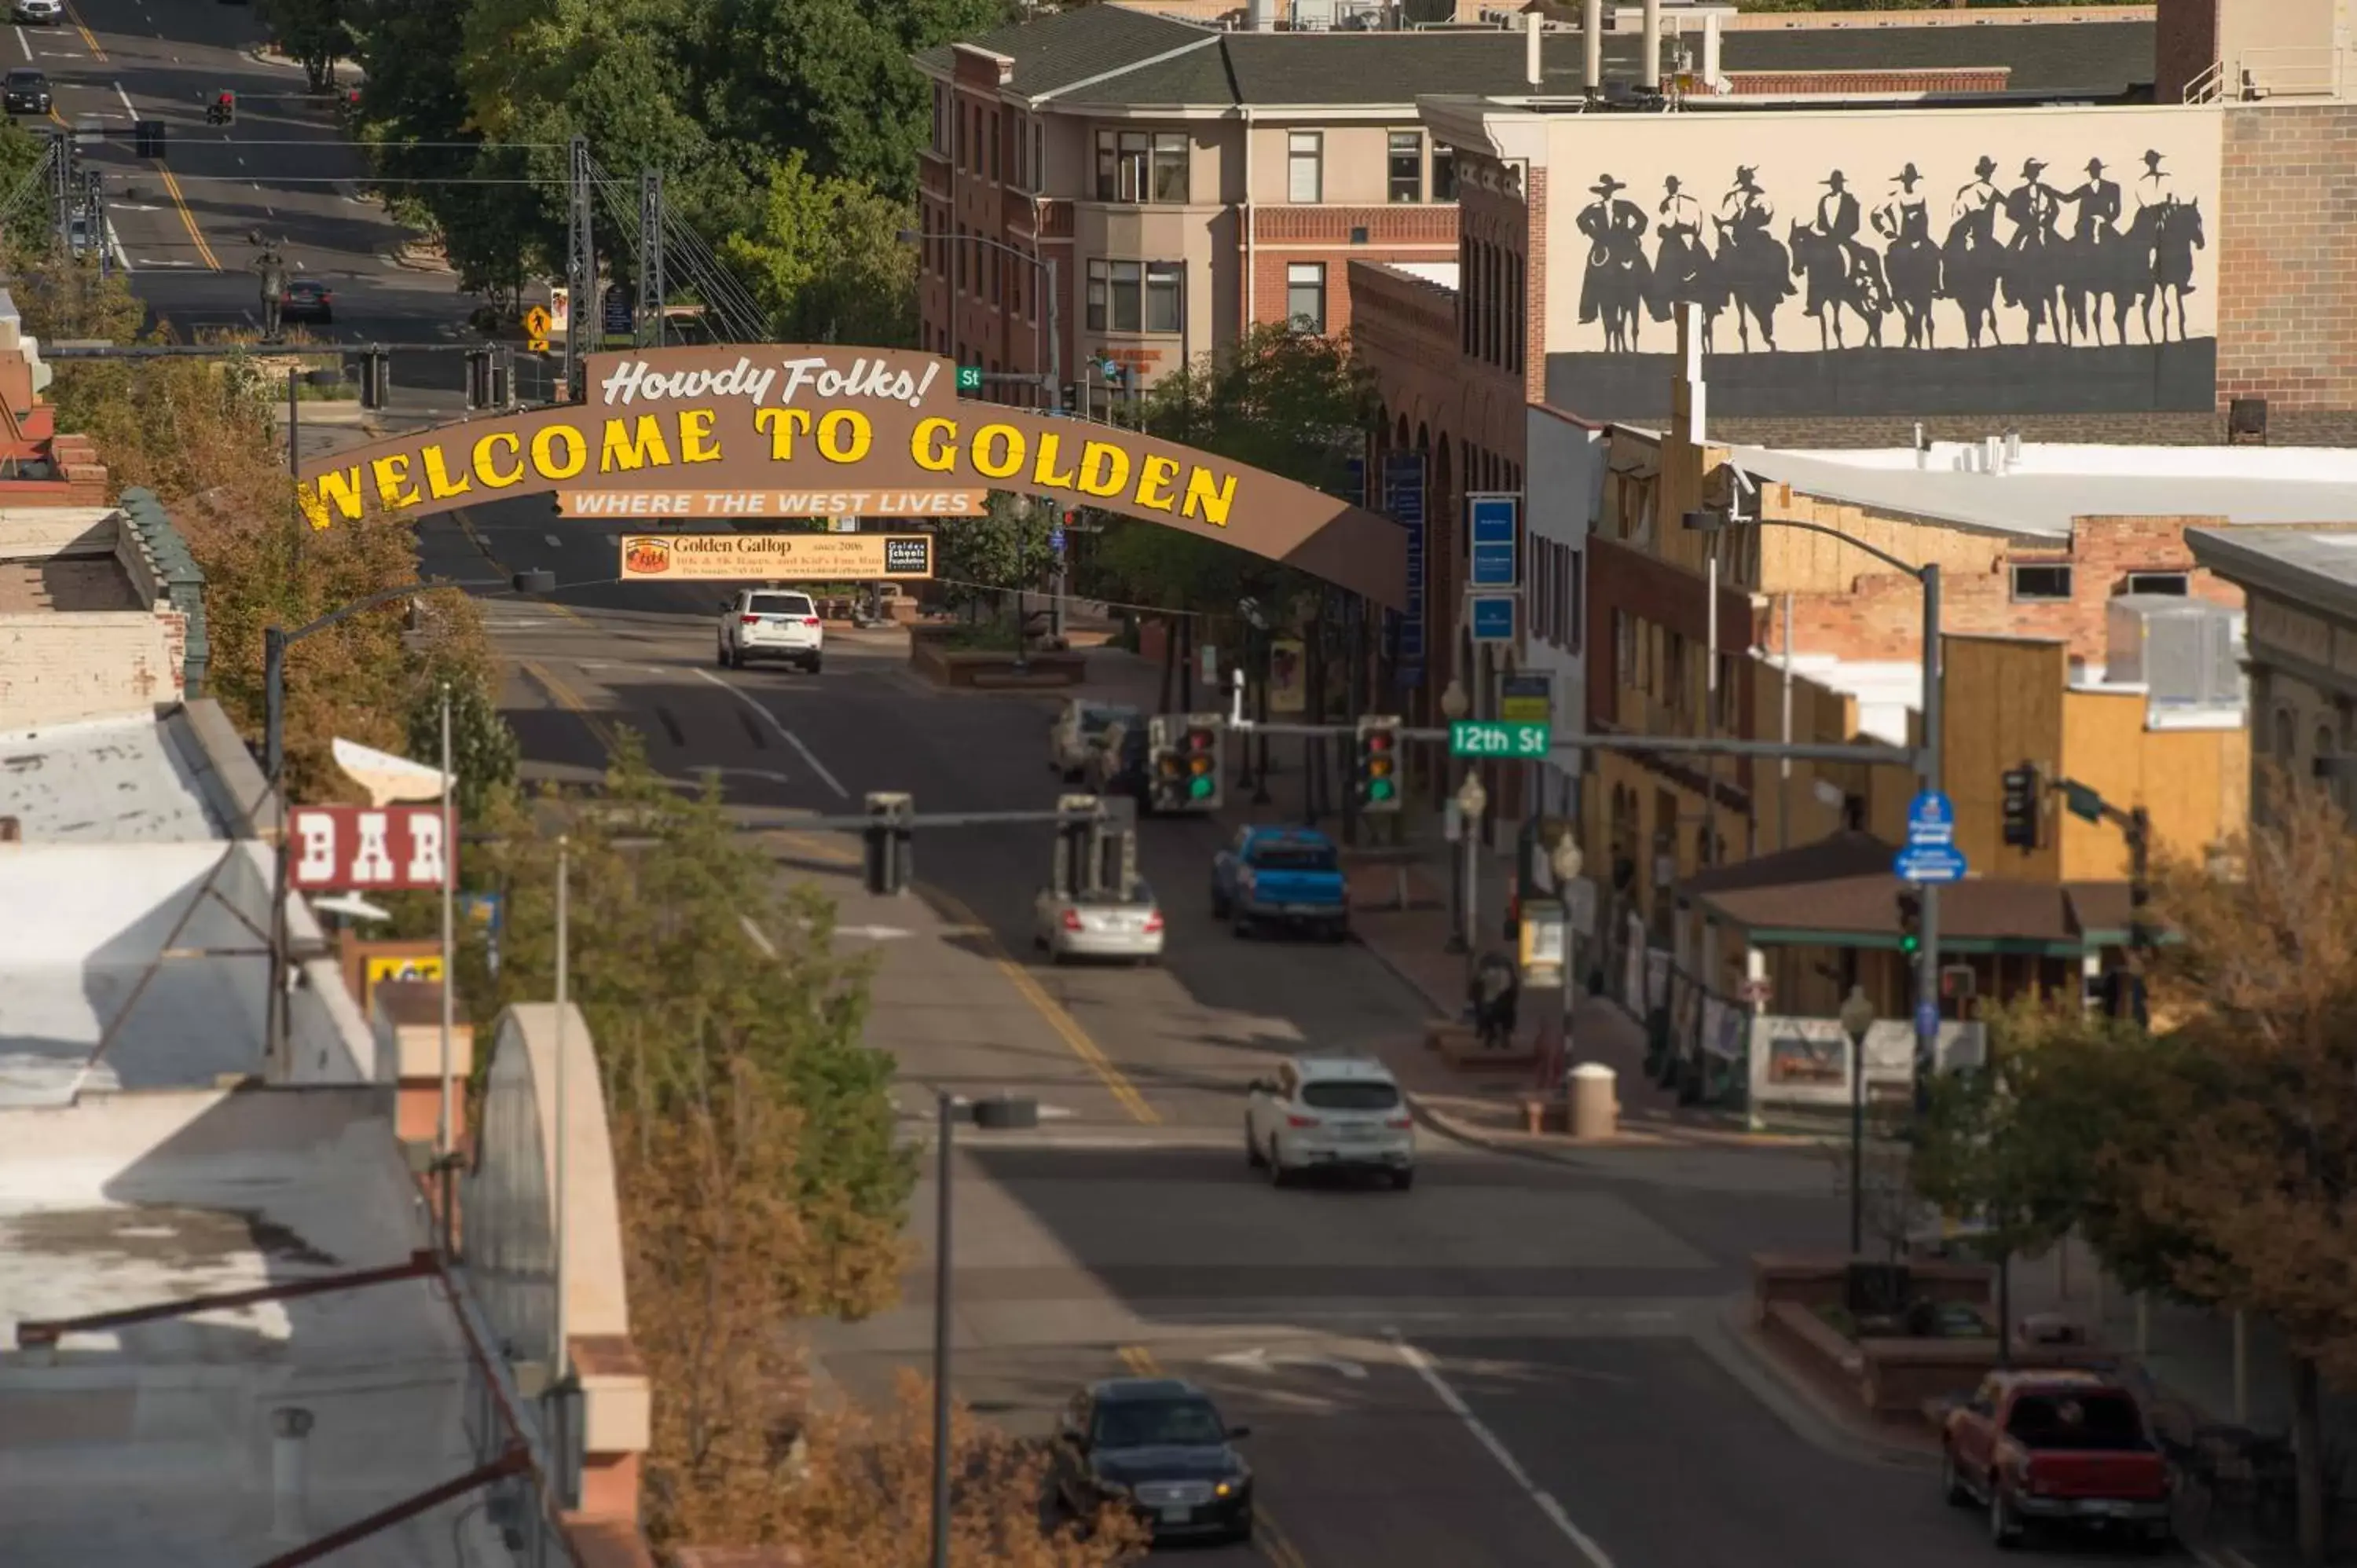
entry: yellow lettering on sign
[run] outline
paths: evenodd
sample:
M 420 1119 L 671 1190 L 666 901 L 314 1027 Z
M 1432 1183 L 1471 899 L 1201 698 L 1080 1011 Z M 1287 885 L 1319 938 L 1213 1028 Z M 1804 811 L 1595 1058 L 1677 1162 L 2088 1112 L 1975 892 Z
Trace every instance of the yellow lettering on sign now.
M 976 433 L 969 459 L 975 470 L 987 477 L 1000 478 L 1010 477 L 1022 467 L 1027 453 L 1027 445 L 1022 432 L 1007 424 L 987 424 Z
M 1056 472 L 1056 465 L 1060 453 L 1060 436 L 1059 433 L 1049 432 L 1042 434 L 1032 478 L 1035 485 L 1046 488 L 1068 489 L 1073 488 L 1074 475 L 1070 467 Z
M 872 443 L 872 426 L 866 415 L 854 410 L 835 410 L 826 413 L 818 422 L 816 435 L 818 448 L 823 458 L 837 464 L 855 464 L 866 456 Z
M 1182 515 L 1191 519 L 1200 516 L 1201 520 L 1215 526 L 1225 527 L 1233 501 L 1236 479 L 1232 473 L 1219 476 L 1216 480 L 1211 471 L 1199 467 L 1189 471 Z
M 682 410 L 677 417 L 681 463 L 716 462 L 722 456 L 719 446 L 711 439 L 715 415 L 711 410 Z
M 580 432 L 568 425 L 552 424 L 534 434 L 531 446 L 532 466 L 541 477 L 557 481 L 578 475 L 587 464 L 587 443 Z M 563 456 L 557 455 L 560 445 L 564 449 Z
M 411 478 L 410 466 L 412 460 L 408 454 L 392 454 L 371 460 L 370 466 L 381 503 L 386 510 L 398 510 L 417 504 L 422 498 Z
M 429 498 L 437 500 L 450 499 L 472 491 L 472 479 L 463 473 L 454 479 L 447 470 L 447 458 L 443 449 L 438 444 L 425 447 L 421 454 Z
M 1180 466 L 1177 460 L 1162 456 L 1146 456 L 1141 462 L 1137 486 L 1134 499 L 1137 505 L 1157 510 L 1169 511 L 1175 507 L 1177 498 L 1171 487 L 1178 474 Z
M 486 435 L 475 444 L 471 456 L 471 468 L 488 489 L 499 489 L 516 485 L 523 479 L 525 471 L 522 459 L 522 441 L 515 433 L 497 430 Z M 493 449 L 502 447 L 513 467 L 503 470 L 493 466 Z
M 1127 484 L 1132 462 L 1125 450 L 1103 442 L 1090 441 L 1083 446 L 1077 488 L 1084 493 L 1103 497 L 1112 497 L 1119 494 Z
M 673 458 L 655 415 L 641 414 L 637 418 L 634 431 L 626 419 L 609 419 L 605 422 L 599 467 L 601 473 L 640 468 L 648 466 L 669 467 Z
M 939 417 L 929 417 L 920 421 L 912 432 L 910 448 L 912 459 L 921 467 L 931 472 L 951 472 L 956 466 L 955 444 L 959 428 L 954 421 Z
M 307 520 L 316 531 L 328 528 L 338 516 L 348 521 L 357 521 L 363 514 L 364 506 L 361 487 L 361 470 L 356 467 L 321 473 L 315 484 L 298 487 L 298 501 Z
M 791 460 L 794 435 L 808 435 L 812 428 L 811 415 L 806 410 L 765 408 L 756 413 L 755 421 L 757 429 L 771 437 L 771 461 L 785 462 Z

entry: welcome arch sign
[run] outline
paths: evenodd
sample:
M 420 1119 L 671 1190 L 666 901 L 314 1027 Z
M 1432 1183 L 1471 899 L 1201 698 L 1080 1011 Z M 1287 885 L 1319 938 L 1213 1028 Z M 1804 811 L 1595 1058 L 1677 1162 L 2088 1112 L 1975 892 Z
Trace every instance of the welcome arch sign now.
M 370 513 L 423 515 L 553 490 L 566 517 L 675 522 L 748 517 L 851 514 L 894 518 L 972 515 L 991 489 L 1034 494 L 1178 528 L 1302 570 L 1395 609 L 1406 606 L 1406 534 L 1389 520 L 1294 481 L 1138 432 L 956 397 L 954 363 L 934 354 L 834 346 L 739 345 L 590 355 L 585 402 L 486 417 L 390 438 L 303 463 L 297 499 L 313 529 L 357 521 Z

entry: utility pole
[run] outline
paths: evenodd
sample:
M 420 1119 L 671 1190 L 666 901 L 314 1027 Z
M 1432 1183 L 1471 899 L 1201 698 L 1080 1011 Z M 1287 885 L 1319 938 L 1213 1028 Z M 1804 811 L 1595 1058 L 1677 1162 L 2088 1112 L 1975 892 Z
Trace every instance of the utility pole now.
M 596 295 L 597 276 L 592 220 L 594 193 L 587 137 L 577 134 L 571 139 L 569 161 L 569 204 L 566 276 L 570 303 L 563 355 L 563 370 L 566 398 L 577 398 L 576 379 L 583 373 L 591 339 L 588 322 L 592 313 L 601 309 Z
M 70 133 L 61 130 L 51 133 L 50 182 L 54 228 L 59 243 L 68 243 L 74 188 L 72 144 Z
M 662 172 L 657 167 L 648 167 L 641 173 L 638 260 L 639 293 L 635 340 L 640 347 L 662 348 L 664 334 L 662 310 L 667 290 L 664 274 L 662 236 L 664 220 Z

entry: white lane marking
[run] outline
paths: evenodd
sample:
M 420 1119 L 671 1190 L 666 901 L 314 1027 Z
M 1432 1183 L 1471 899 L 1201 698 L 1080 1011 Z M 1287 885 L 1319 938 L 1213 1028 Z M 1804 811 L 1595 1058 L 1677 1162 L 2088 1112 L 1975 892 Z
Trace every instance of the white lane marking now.
M 797 735 L 787 727 L 765 706 L 741 689 L 716 676 L 709 671 L 698 668 L 693 671 L 700 678 L 728 693 L 749 708 L 794 749 L 815 774 L 842 799 L 849 799 L 849 791 L 819 760 Z
M 123 245 L 119 234 L 110 217 L 102 217 L 105 242 L 120 270 L 127 274 L 136 272 Z
M 200 264 L 192 261 L 178 259 L 153 260 L 142 259 L 138 264 L 144 268 L 186 268 L 194 267 Z
M 558 536 L 553 533 L 544 533 L 544 538 L 548 546 L 554 549 L 564 549 L 564 541 Z
M 113 86 L 126 111 L 136 120 L 137 113 L 135 106 L 120 82 L 116 81 Z
M 1594 1568 L 1615 1568 L 1608 1553 L 1571 1520 L 1555 1498 L 1539 1487 L 1517 1460 L 1439 1373 L 1427 1356 L 1394 1329 L 1389 1336 L 1402 1359 L 1419 1375 L 1439 1401 L 1457 1418 Z
M 28 62 L 35 57 L 28 38 L 22 27 L 16 27 L 13 28 L 25 58 Z

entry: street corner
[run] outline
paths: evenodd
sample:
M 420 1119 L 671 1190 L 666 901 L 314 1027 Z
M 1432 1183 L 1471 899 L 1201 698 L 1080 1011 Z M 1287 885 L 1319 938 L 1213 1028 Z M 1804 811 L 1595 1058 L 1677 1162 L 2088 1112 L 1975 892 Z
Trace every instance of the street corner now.
M 1878 1422 L 1856 1404 L 1854 1391 L 1838 1387 L 1771 1343 L 1756 1320 L 1753 1298 L 1748 1291 L 1727 1295 L 1715 1311 L 1697 1314 L 1691 1326 L 1694 1343 L 1716 1366 L 1801 1440 L 1827 1454 L 1857 1463 L 1914 1470 L 1933 1470 L 1939 1463 L 1939 1445 L 1928 1428 Z

